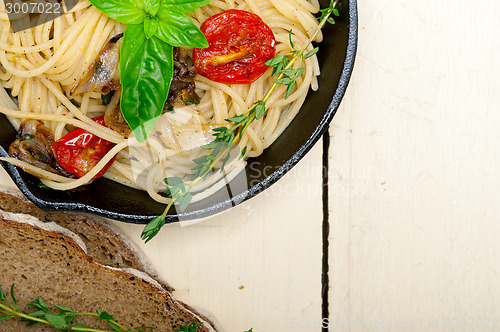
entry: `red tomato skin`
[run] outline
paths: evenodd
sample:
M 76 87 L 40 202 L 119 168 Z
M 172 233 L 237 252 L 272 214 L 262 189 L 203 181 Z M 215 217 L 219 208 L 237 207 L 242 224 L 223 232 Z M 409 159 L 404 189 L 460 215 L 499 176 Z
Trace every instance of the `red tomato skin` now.
M 57 161 L 66 171 L 80 178 L 86 174 L 113 148 L 115 144 L 96 136 L 81 128 L 77 128 L 52 144 L 51 147 Z M 101 177 L 109 168 L 116 158 L 113 158 L 93 179 Z M 104 115 L 93 119 L 93 120 L 104 126 Z
M 193 59 L 197 73 L 216 82 L 230 84 L 248 84 L 253 82 L 265 73 L 269 66 L 264 64 L 275 56 L 275 47 L 276 43 L 274 34 L 267 24 L 266 25 L 258 15 L 246 11 L 231 9 L 208 18 L 202 25 L 201 29 L 208 41 L 209 47 L 205 49 L 194 48 Z M 225 62 L 229 59 L 233 61 Z

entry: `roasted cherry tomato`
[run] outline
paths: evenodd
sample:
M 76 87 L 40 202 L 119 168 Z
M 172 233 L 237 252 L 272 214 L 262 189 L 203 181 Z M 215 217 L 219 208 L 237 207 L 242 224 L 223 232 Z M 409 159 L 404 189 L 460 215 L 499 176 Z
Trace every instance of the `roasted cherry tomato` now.
M 197 73 L 216 82 L 234 84 L 250 84 L 264 74 L 268 67 L 264 64 L 275 56 L 275 38 L 273 32 L 262 20 L 258 15 L 245 11 L 232 9 L 210 17 L 203 23 L 201 29 L 208 41 L 209 47 L 205 49 L 194 48 L 193 57 Z
M 51 147 L 57 161 L 66 171 L 78 177 L 82 177 L 86 174 L 113 148 L 115 144 L 100 138 L 81 128 L 77 128 L 52 144 Z M 114 160 L 113 158 L 94 178 L 101 177 L 110 167 Z M 101 125 L 105 125 L 103 116 L 92 119 Z

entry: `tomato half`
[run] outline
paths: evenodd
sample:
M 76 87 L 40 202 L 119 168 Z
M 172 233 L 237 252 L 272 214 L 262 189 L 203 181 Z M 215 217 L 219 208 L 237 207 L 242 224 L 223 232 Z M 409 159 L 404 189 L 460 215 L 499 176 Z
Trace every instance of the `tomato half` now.
M 250 84 L 264 74 L 268 67 L 264 64 L 275 56 L 275 37 L 272 31 L 262 20 L 258 15 L 246 11 L 233 9 L 215 15 L 207 19 L 202 25 L 201 29 L 208 41 L 209 47 L 205 49 L 194 48 L 193 59 L 197 73 L 216 82 L 234 84 Z
M 66 171 L 78 177 L 82 177 L 86 174 L 113 148 L 115 144 L 101 138 L 81 128 L 77 128 L 52 144 L 51 147 L 57 161 Z M 94 178 L 100 178 L 109 168 L 114 160 L 114 157 Z M 104 120 L 104 116 L 100 116 L 92 119 L 101 125 L 105 125 Z

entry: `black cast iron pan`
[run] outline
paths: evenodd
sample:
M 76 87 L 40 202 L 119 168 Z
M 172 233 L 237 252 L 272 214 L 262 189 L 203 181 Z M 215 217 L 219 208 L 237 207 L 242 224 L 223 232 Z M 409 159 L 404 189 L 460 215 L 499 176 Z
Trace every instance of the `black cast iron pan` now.
M 250 159 L 244 172 L 232 181 L 245 181 L 246 185 L 228 186 L 205 200 L 191 204 L 187 212 L 178 214 L 172 208 L 166 223 L 205 217 L 221 212 L 255 196 L 273 184 L 298 163 L 320 138 L 328 127 L 339 106 L 348 84 L 353 69 L 357 43 L 357 7 L 356 0 L 341 0 L 337 7 L 340 12 L 335 25 L 328 25 L 324 30 L 324 40 L 321 44 L 318 55 L 322 73 L 319 79 L 320 89 L 316 92 L 311 91 L 297 116 L 279 138 L 257 158 Z M 126 187 L 106 179 L 98 179 L 91 184 L 75 191 L 60 192 L 41 188 L 38 179 L 8 164 L 2 164 L 21 191 L 38 206 L 47 210 L 76 211 L 93 213 L 113 219 L 134 223 L 145 223 L 163 212 L 165 206 L 152 200 L 147 193 Z M 6 150 L 15 137 L 16 132 L 4 116 L 0 114 L 0 155 L 7 156 Z M 330 1 L 320 1 L 323 7 Z

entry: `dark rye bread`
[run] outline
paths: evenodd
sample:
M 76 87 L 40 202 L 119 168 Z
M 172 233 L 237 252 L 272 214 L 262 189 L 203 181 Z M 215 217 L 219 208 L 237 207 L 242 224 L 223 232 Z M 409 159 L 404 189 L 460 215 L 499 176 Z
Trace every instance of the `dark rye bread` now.
M 156 331 L 170 332 L 193 323 L 204 323 L 200 331 L 215 331 L 212 325 L 195 312 L 188 309 L 172 298 L 171 294 L 153 279 L 141 272 L 124 271 L 104 266 L 95 262 L 78 243 L 78 239 L 76 235 L 52 223 L 43 223 L 30 216 L 3 212 L 0 217 L 0 283 L 5 289 L 14 283 L 16 288 L 16 297 L 21 305 L 20 309 L 27 310 L 26 304 L 41 296 L 47 304 L 58 304 L 68 306 L 78 312 L 94 312 L 98 308 L 108 312 L 121 324 L 128 328 L 143 326 L 156 326 Z M 16 318 L 0 322 L 0 331 L 7 332 L 58 331 L 50 326 L 40 325 L 28 328 Z M 77 321 L 95 328 L 109 330 L 105 324 L 86 317 Z
M 133 268 L 148 273 L 163 285 L 167 290 L 173 291 L 173 289 L 165 283 L 161 281 L 152 267 L 142 258 L 140 252 L 100 218 L 70 212 L 52 211 L 45 211 L 39 208 L 18 193 L 0 189 L 0 210 L 15 213 L 24 213 L 34 216 L 44 222 L 53 222 L 77 234 L 84 242 L 87 248 L 87 253 L 94 258 L 95 261 L 103 265 L 119 268 Z

